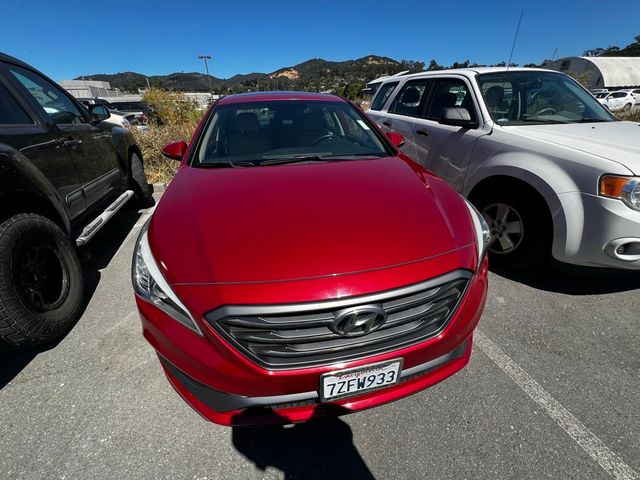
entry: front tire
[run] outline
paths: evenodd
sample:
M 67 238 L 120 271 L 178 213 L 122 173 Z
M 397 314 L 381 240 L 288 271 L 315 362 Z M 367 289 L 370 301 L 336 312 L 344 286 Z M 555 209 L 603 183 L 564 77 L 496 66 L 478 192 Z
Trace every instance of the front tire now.
M 475 202 L 477 207 L 489 225 L 491 232 L 491 240 L 488 248 L 490 256 L 490 264 L 500 268 L 523 268 L 535 266 L 541 263 L 549 257 L 551 244 L 551 228 L 547 213 L 547 208 L 543 201 L 526 192 L 519 192 L 514 189 L 504 189 L 497 192 L 488 192 Z
M 130 158 L 131 172 L 131 187 L 135 193 L 138 205 L 144 208 L 152 207 L 155 203 L 153 196 L 152 188 L 149 186 L 143 166 L 142 161 L 137 153 L 133 153 Z
M 625 105 L 622 109 L 623 112 L 627 112 L 631 110 L 632 105 L 629 103 Z
M 45 217 L 30 213 L 16 215 L 0 224 L 0 274 L 0 342 L 16 347 L 34 346 L 57 340 L 65 335 L 77 319 L 81 311 L 84 291 L 82 269 L 71 240 L 59 226 Z

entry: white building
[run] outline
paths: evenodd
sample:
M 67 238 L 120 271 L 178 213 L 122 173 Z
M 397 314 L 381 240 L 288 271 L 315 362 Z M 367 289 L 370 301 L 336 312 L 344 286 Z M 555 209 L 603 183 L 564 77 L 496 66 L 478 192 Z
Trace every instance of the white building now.
M 122 92 L 112 89 L 109 82 L 89 80 L 63 80 L 58 83 L 72 95 L 77 98 L 111 97 L 122 96 Z
M 574 72 L 578 74 L 582 74 L 586 72 L 590 73 L 590 89 L 603 88 L 612 89 L 640 87 L 640 57 L 565 57 L 545 65 L 545 68 L 547 68 L 565 73 L 570 72 Z

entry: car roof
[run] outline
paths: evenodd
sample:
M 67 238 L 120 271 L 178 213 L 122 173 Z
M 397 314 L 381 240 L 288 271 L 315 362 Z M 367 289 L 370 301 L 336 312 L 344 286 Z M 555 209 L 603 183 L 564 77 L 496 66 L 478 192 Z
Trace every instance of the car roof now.
M 313 101 L 338 102 L 347 102 L 342 98 L 332 94 L 318 93 L 295 91 L 270 91 L 266 92 L 260 92 L 237 94 L 226 96 L 220 99 L 219 105 L 227 104 L 272 101 L 301 100 Z
M 518 67 L 470 67 L 466 68 L 437 70 L 430 70 L 394 77 L 389 77 L 384 79 L 384 83 L 391 81 L 397 81 L 406 78 L 421 78 L 426 74 L 431 76 L 455 74 L 459 74 L 467 76 L 475 76 L 476 74 L 495 73 L 518 72 L 530 72 L 534 71 L 555 73 L 559 73 L 559 72 L 552 70 L 540 68 Z
M 34 70 L 34 68 L 28 64 L 16 58 L 6 54 L 0 52 L 0 61 L 1 61 L 14 64 L 31 70 Z

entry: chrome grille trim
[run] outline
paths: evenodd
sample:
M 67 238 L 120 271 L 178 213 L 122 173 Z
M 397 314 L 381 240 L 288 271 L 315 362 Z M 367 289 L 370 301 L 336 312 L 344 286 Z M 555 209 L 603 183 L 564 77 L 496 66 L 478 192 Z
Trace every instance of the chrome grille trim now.
M 460 269 L 424 282 L 374 294 L 327 301 L 276 305 L 228 305 L 220 307 L 206 314 L 205 319 L 226 340 L 239 351 L 258 364 L 269 369 L 288 369 L 330 364 L 380 353 L 411 345 L 435 336 L 442 332 L 457 309 L 459 302 L 463 298 L 472 275 L 470 271 Z M 380 304 L 387 314 L 387 321 L 379 329 L 358 337 L 341 337 L 329 329 L 335 318 L 333 312 L 346 307 L 355 307 L 372 303 Z

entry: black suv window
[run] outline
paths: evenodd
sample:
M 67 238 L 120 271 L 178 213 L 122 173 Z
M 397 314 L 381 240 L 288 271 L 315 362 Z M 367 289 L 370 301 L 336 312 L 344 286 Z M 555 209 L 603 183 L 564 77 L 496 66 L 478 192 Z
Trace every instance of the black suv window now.
M 2 83 L 0 83 L 0 125 L 20 125 L 33 124 L 32 120 L 16 100 Z
M 47 114 L 55 124 L 71 124 L 86 123 L 86 120 L 80 111 L 64 92 L 45 79 L 32 72 L 17 66 L 11 66 L 10 71 L 16 78 L 42 107 Z
M 430 79 L 421 79 L 407 82 L 398 93 L 394 102 L 388 112 L 409 116 L 417 116 L 419 112 L 424 96 L 430 82 Z
M 476 113 L 472 97 L 470 93 L 467 85 L 462 79 L 452 78 L 434 79 L 434 86 L 432 90 L 424 117 L 431 120 L 439 120 L 442 116 L 442 112 L 444 108 L 457 107 L 462 107 L 468 110 L 472 121 L 476 121 Z
M 380 87 L 370 107 L 371 110 L 379 110 L 382 108 L 393 91 L 398 84 L 398 82 L 392 82 L 383 85 Z

